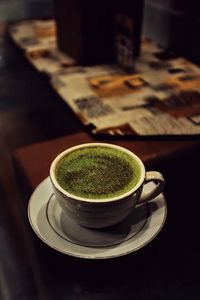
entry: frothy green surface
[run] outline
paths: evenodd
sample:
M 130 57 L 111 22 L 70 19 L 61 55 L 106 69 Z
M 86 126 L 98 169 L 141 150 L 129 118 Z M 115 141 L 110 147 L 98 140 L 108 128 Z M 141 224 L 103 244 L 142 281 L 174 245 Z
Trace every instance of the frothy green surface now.
M 140 168 L 136 160 L 127 154 L 117 149 L 99 146 L 95 146 L 93 147 L 83 148 L 74 151 L 64 156 L 57 164 L 55 174 L 59 185 L 65 190 L 70 193 L 80 197 L 92 199 L 104 199 L 118 196 L 132 189 L 137 183 L 140 177 Z

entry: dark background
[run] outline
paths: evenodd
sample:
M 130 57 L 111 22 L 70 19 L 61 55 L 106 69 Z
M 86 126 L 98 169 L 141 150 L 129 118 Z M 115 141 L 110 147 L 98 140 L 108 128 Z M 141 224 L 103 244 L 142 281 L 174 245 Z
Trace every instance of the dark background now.
M 161 234 L 149 245 L 134 255 L 114 261 L 98 264 L 67 258 L 64 265 L 62 255 L 57 255 L 35 237 L 35 241 L 41 249 L 40 256 L 44 263 L 48 274 L 43 285 L 40 277 L 40 273 L 34 264 L 34 253 L 32 253 L 32 265 L 29 258 L 26 232 L 30 230 L 29 225 L 24 223 L 25 217 L 16 205 L 21 199 L 16 181 L 16 176 L 12 161 L 12 154 L 15 149 L 34 143 L 85 130 L 73 113 L 67 106 L 52 90 L 46 81 L 27 63 L 22 54 L 3 33 L 0 37 L 0 300 L 45 300 L 41 293 L 50 284 L 55 294 L 50 295 L 52 299 L 106 299 L 199 300 L 200 296 L 198 275 L 200 266 L 199 253 L 199 190 L 199 157 L 184 157 L 178 161 L 173 161 L 166 165 L 159 165 L 154 167 L 164 172 L 167 179 L 166 193 L 169 213 L 166 224 Z M 144 15 L 144 33 L 165 47 L 169 47 L 197 62 L 200 56 L 199 37 L 199 12 L 194 1 L 171 1 L 147 0 Z M 49 0 L 0 0 L 0 28 L 6 22 L 28 17 L 47 17 L 53 15 L 53 2 Z M 52 279 L 55 271 L 59 273 L 59 267 L 66 271 L 66 285 L 63 285 L 64 279 L 55 288 Z
M 199 38 L 200 26 L 200 13 L 198 0 L 145 0 L 145 4 L 143 24 L 143 33 L 164 47 L 172 49 L 199 64 L 200 62 L 200 42 Z M 54 14 L 54 4 L 53 0 L 0 0 L 0 24 L 6 21 L 20 20 L 24 18 L 45 17 L 52 17 Z

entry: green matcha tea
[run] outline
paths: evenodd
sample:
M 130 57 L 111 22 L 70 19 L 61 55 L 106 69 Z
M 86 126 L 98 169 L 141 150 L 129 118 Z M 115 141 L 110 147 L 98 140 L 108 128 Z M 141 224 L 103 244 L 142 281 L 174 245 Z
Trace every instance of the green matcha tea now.
M 115 197 L 125 193 L 132 189 L 138 182 L 141 174 L 138 162 L 131 156 L 126 153 L 115 148 L 111 148 L 104 146 L 94 146 L 92 147 L 81 148 L 67 154 L 58 162 L 55 172 L 56 178 L 59 184 L 63 189 L 72 194 L 81 197 L 91 199 L 103 199 Z

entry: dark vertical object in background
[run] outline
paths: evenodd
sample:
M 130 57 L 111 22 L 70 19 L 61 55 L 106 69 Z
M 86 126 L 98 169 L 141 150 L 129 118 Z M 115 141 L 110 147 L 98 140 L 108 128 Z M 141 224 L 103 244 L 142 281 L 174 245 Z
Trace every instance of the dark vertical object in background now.
M 111 62 L 114 60 L 113 49 L 113 32 L 112 27 L 113 27 L 111 7 L 112 0 L 97 0 L 93 1 L 89 0 L 54 0 L 55 12 L 55 16 L 57 24 L 58 45 L 61 50 L 70 55 L 79 63 L 83 65 L 88 65 Z
M 134 67 L 134 63 L 135 59 L 139 56 L 140 52 L 141 38 L 143 16 L 144 0 L 119 0 L 113 3 L 114 18 L 115 28 L 114 33 L 115 39 L 114 37 L 115 45 L 115 53 L 117 61 L 120 65 L 128 70 L 132 70 Z
M 144 1 L 142 0 L 87 0 L 55 0 L 55 16 L 57 24 L 58 44 L 59 48 L 73 57 L 79 63 L 85 65 L 89 65 L 101 63 L 108 63 L 117 62 L 123 67 L 127 69 L 132 69 L 135 59 L 140 53 L 140 40 L 142 28 L 143 10 Z

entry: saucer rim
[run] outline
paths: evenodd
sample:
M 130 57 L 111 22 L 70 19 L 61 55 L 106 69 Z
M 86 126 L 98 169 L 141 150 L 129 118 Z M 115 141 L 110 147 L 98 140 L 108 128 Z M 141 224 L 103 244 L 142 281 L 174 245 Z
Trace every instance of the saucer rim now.
M 46 245 L 60 253 L 74 257 L 82 259 L 99 260 L 111 259 L 116 258 L 130 254 L 135 252 L 140 249 L 144 247 L 148 244 L 159 234 L 163 227 L 166 221 L 167 215 L 167 204 L 166 199 L 163 193 L 161 193 L 163 202 L 164 202 L 164 214 L 162 219 L 162 223 L 160 224 L 158 229 L 152 237 L 145 242 L 138 246 L 130 250 L 115 254 L 111 255 L 97 256 L 98 255 L 84 254 L 83 255 L 74 253 L 71 251 L 61 249 L 55 246 L 55 244 L 51 242 L 40 234 L 35 227 L 33 220 L 32 222 L 31 211 L 31 205 L 35 195 L 38 191 L 45 183 L 50 181 L 50 177 L 48 176 L 43 180 L 39 183 L 32 193 L 29 199 L 28 204 L 27 211 L 28 219 L 32 229 L 39 239 L 43 241 Z M 91 249 L 92 247 L 83 246 L 81 245 L 77 245 L 77 247 L 87 249 L 87 248 Z M 72 244 L 76 246 L 76 245 L 69 241 L 66 241 L 67 243 Z M 103 247 L 106 248 L 114 248 L 111 246 L 107 247 Z M 47 220 L 47 222 L 52 231 L 53 230 L 49 224 Z M 132 238 L 127 241 L 130 241 L 135 237 L 132 237 Z M 61 238 L 57 233 L 55 234 L 60 238 Z M 47 202 L 45 202 L 45 207 L 47 204 Z M 118 246 L 117 244 L 116 247 Z

